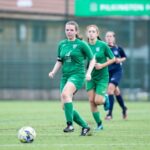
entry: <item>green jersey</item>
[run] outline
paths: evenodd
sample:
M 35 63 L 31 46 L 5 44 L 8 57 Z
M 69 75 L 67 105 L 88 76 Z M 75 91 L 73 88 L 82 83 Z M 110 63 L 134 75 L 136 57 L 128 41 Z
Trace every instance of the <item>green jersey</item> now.
M 60 42 L 58 48 L 58 60 L 62 62 L 62 70 L 63 76 L 67 76 L 68 77 L 75 74 L 85 74 L 85 60 L 86 56 L 90 61 L 93 57 L 93 54 L 90 48 L 87 43 L 79 39 L 77 39 L 74 41 L 68 41 L 67 39 Z
M 114 58 L 114 56 L 111 50 L 108 45 L 104 42 L 99 40 L 98 39 L 94 45 L 89 44 L 89 45 L 91 48 L 95 56 L 96 62 L 102 64 L 106 62 L 108 58 L 110 59 Z M 97 81 L 98 81 L 103 78 L 107 76 L 109 76 L 108 69 L 108 67 L 104 67 L 104 68 L 98 70 L 94 68 L 92 72 L 92 79 L 96 80 Z

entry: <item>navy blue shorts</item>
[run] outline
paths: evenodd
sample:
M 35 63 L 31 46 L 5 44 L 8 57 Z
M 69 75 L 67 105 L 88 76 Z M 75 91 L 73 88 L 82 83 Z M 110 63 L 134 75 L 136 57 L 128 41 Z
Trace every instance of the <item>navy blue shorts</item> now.
M 115 85 L 115 86 L 119 86 L 118 85 L 122 77 L 122 73 L 123 73 L 122 69 L 118 69 L 120 70 L 110 70 L 109 73 L 109 83 L 111 83 Z

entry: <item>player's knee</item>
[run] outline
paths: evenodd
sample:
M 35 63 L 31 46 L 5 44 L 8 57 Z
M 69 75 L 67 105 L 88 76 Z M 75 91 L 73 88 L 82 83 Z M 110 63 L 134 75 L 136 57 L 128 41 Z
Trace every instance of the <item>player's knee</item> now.
M 89 100 L 90 105 L 91 107 L 95 107 L 95 105 L 94 100 Z
M 117 96 L 121 94 L 120 91 L 116 91 L 115 94 Z
M 103 103 L 103 99 L 101 98 L 97 99 L 94 100 L 96 101 L 94 101 L 96 105 L 102 105 Z
M 116 96 L 121 94 L 119 87 L 118 89 L 117 87 L 114 93 Z
M 61 95 L 61 99 L 64 101 L 66 101 L 71 98 L 69 96 L 67 93 L 63 92 Z
M 94 102 L 94 98 L 92 97 L 90 97 L 88 98 L 90 103 L 93 103 Z
M 107 92 L 108 94 L 109 95 L 114 95 L 114 90 L 109 90 L 109 88 Z

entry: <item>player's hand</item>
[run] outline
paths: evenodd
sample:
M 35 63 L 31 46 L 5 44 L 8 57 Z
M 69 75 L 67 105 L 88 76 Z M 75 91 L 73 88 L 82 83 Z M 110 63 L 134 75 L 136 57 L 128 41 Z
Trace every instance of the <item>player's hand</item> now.
M 86 74 L 86 80 L 89 81 L 91 80 L 91 74 Z
M 54 77 L 54 73 L 52 72 L 50 72 L 49 75 L 50 78 L 53 78 Z
M 119 58 L 116 58 L 116 63 L 119 64 L 121 62 Z
M 99 63 L 96 63 L 95 66 L 96 69 L 98 70 L 103 68 L 103 65 Z

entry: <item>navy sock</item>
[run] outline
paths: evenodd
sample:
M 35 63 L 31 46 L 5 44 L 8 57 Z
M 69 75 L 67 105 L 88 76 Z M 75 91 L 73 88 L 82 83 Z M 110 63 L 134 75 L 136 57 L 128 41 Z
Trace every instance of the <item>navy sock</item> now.
M 116 101 L 117 100 L 119 104 L 123 111 L 125 108 L 126 108 L 124 102 L 122 95 L 117 95 L 116 97 Z
M 108 115 L 111 115 L 112 117 L 112 113 L 114 104 L 114 96 L 113 95 L 109 95 L 109 98 L 110 106 Z

